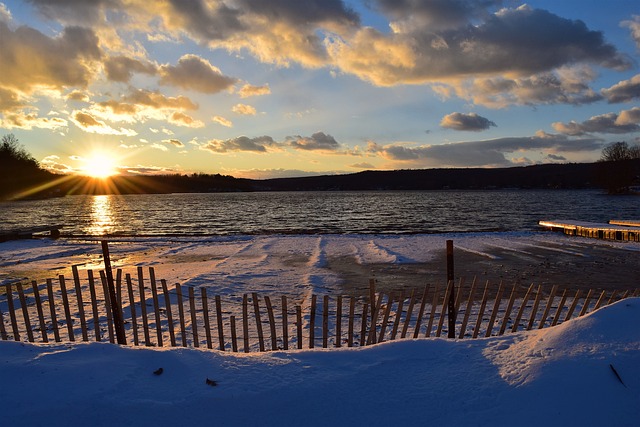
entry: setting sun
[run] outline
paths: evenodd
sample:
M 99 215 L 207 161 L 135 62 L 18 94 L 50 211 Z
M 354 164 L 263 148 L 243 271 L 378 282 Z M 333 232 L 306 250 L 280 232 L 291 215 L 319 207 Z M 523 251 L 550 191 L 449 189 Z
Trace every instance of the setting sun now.
M 106 178 L 110 176 L 118 174 L 116 161 L 110 154 L 103 152 L 96 152 L 84 160 L 84 165 L 82 168 L 82 174 L 88 176 L 96 178 Z

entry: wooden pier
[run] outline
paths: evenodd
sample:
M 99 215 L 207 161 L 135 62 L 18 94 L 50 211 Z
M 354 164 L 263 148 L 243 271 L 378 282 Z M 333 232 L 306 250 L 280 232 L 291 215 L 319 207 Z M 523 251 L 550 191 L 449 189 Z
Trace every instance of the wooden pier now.
M 544 220 L 539 222 L 540 226 L 553 231 L 559 231 L 568 235 L 595 238 L 607 240 L 629 241 L 640 242 L 640 221 L 630 220 L 613 220 L 608 223 L 598 223 L 579 221 L 568 221 L 556 220 L 548 221 Z
M 4 231 L 0 231 L 0 242 L 4 242 L 12 240 L 29 239 L 33 238 L 35 234 L 44 233 L 48 233 L 50 237 L 55 239 L 60 237 L 60 229 L 64 227 L 61 225 L 53 225 L 49 226 L 41 226 L 24 228 L 14 229 Z

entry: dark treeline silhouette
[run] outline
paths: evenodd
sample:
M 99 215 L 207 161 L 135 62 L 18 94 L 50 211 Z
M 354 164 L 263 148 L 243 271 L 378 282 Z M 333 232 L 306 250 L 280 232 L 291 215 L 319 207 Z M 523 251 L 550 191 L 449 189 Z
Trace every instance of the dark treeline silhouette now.
M 0 200 L 18 195 L 28 189 L 32 189 L 31 197 L 44 197 L 54 195 L 49 190 L 41 188 L 56 178 L 56 175 L 40 168 L 38 163 L 20 144 L 17 138 L 12 134 L 8 134 L 0 138 Z
M 628 193 L 634 185 L 640 185 L 640 158 L 634 157 L 636 152 L 624 143 L 613 144 L 605 149 L 601 161 L 594 163 L 548 164 L 521 167 L 499 168 L 458 168 L 382 171 L 367 171 L 351 174 L 257 180 L 238 178 L 219 174 L 121 175 L 103 179 L 74 175 L 56 175 L 40 168 L 37 161 L 23 149 L 13 135 L 9 134 L 0 139 L 0 199 L 37 198 L 81 194 L 151 194 L 158 193 L 279 191 L 349 191 L 400 190 L 443 190 L 452 189 L 471 190 L 494 189 L 576 189 L 605 188 L 611 193 Z

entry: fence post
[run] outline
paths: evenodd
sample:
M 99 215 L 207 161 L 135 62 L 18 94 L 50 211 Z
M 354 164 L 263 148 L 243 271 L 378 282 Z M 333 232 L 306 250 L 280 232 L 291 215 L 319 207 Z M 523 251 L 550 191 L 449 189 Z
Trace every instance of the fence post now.
M 455 302 L 455 292 L 454 273 L 453 241 L 454 240 L 447 240 L 446 243 L 447 269 L 447 282 L 451 281 L 452 284 L 448 300 L 448 338 L 455 338 L 455 334 L 456 316 L 457 316 Z
M 109 250 L 107 240 L 101 241 L 107 281 L 109 295 L 111 302 L 111 306 L 118 344 L 122 345 L 126 345 L 126 339 L 122 314 L 120 303 L 116 298 L 116 293 L 111 265 Z

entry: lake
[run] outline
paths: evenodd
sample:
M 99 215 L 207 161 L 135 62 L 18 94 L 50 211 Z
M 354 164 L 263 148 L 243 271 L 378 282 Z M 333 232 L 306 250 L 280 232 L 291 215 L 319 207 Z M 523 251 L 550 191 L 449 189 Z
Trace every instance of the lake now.
M 391 233 L 395 234 L 485 231 L 518 231 L 538 229 L 537 222 L 543 219 L 560 219 L 605 222 L 611 219 L 640 219 L 640 198 L 632 196 L 610 196 L 595 190 L 519 190 L 453 191 L 319 192 L 196 193 L 180 194 L 73 196 L 43 200 L 0 203 L 1 229 L 57 224 L 64 225 L 63 235 L 86 236 L 115 235 L 134 236 L 185 235 L 278 234 L 354 233 L 363 234 Z

